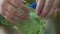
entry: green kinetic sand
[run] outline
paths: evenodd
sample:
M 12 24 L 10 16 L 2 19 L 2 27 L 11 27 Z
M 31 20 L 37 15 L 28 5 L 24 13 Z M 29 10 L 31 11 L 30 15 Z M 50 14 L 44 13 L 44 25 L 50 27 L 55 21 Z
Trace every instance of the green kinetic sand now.
M 44 34 L 45 28 L 45 19 L 42 18 L 38 18 L 38 17 L 35 12 L 35 10 L 30 8 L 30 14 L 29 12 L 30 17 L 29 20 L 25 21 L 20 21 L 17 27 L 18 27 L 19 30 L 24 34 Z M 14 25 L 9 22 L 10 21 L 5 20 L 0 14 L 0 24 L 5 26 L 8 27 L 12 27 Z

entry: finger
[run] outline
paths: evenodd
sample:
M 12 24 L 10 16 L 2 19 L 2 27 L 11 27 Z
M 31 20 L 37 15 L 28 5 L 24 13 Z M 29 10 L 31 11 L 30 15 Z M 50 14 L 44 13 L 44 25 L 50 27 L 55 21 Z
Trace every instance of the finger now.
M 56 9 L 58 8 L 59 0 L 55 0 L 52 7 L 50 11 L 46 17 L 47 18 L 52 15 L 53 15 Z
M 13 24 L 17 24 L 18 22 L 18 20 L 13 17 L 15 16 L 10 13 L 4 8 L 2 8 L 2 14 L 6 20 L 7 19 L 9 22 L 10 20 Z
M 15 8 L 13 6 L 6 2 L 5 5 L 3 4 L 2 8 L 4 8 L 8 10 L 8 12 L 15 16 L 17 17 L 15 18 L 18 18 L 22 20 L 25 20 L 29 17 L 27 15 L 20 12 Z
M 7 2 L 4 2 L 3 6 L 2 4 L 2 8 L 3 8 L 7 9 L 10 13 L 15 14 L 17 13 L 17 9 L 15 8 L 13 7 L 15 6 L 13 6 Z M 18 12 L 17 16 L 19 14 Z M 13 11 L 13 12 L 12 13 L 12 11 Z
M 21 19 L 27 17 L 26 18 L 27 20 L 28 16 L 28 15 L 21 13 L 21 11 L 19 11 L 14 7 L 10 4 L 6 2 L 6 3 L 7 4 L 3 5 L 3 9 L 5 6 L 5 10 L 6 9 L 12 14 L 16 16 Z M 25 16 L 26 17 L 24 17 L 24 16 Z
M 36 9 L 36 13 L 39 15 L 41 12 L 43 8 L 43 6 L 45 2 L 45 0 L 38 0 Z
M 9 12 L 4 8 L 2 10 L 2 14 L 7 20 L 16 25 L 18 25 L 18 24 L 21 20 L 20 19 Z
M 18 24 L 21 20 L 21 19 L 12 14 L 4 8 L 2 8 L 2 15 L 9 21 L 10 21 L 14 24 Z
M 21 2 L 20 0 L 8 0 L 9 3 L 15 7 L 18 8 L 22 9 L 24 12 L 29 13 L 29 9 L 22 3 Z
M 44 7 L 40 15 L 40 17 L 45 17 L 47 14 L 47 12 L 48 14 L 53 4 L 54 0 L 46 0 Z

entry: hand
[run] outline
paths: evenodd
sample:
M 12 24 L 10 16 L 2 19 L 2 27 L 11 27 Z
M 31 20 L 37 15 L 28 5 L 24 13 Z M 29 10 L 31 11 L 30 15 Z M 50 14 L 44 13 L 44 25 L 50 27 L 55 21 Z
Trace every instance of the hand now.
M 2 5 L 2 14 L 3 16 L 14 24 L 16 24 L 20 21 L 23 20 L 23 21 L 28 19 L 29 18 L 28 13 L 29 13 L 29 9 L 25 7 L 23 3 L 19 0 L 5 0 Z M 20 9 L 24 10 L 22 11 L 18 9 Z
M 38 0 L 36 9 L 36 13 L 39 14 L 40 14 L 39 17 L 46 18 L 50 17 L 56 10 L 58 7 L 59 0 Z

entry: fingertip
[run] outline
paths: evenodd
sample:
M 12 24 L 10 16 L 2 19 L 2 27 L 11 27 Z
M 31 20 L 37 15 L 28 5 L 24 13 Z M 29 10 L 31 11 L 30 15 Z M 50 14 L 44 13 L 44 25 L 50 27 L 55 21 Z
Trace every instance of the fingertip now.
M 45 2 L 45 0 L 39 0 L 37 3 L 36 10 L 37 15 L 38 14 L 41 13 L 42 10 L 44 6 Z

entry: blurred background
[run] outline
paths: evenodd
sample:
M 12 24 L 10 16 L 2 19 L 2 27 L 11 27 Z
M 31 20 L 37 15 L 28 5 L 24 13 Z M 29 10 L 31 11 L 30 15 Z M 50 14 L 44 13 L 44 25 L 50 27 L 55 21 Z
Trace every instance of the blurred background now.
M 45 33 L 46 34 L 60 34 L 60 7 L 58 7 L 58 12 L 57 12 L 53 15 L 47 20 L 47 27 Z M 5 25 L 0 24 L 0 34 L 22 34 L 21 30 L 20 32 L 19 30 L 16 26 L 8 27 L 10 28 L 3 26 Z M 35 0 L 26 0 L 28 4 L 29 3 L 30 4 L 35 3 Z M 0 22 L 1 22 L 3 18 L 1 14 L 0 17 Z M 0 0 L 0 6 L 1 4 L 3 0 Z M 0 7 L 0 14 L 1 12 L 1 5 Z

